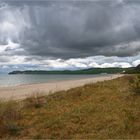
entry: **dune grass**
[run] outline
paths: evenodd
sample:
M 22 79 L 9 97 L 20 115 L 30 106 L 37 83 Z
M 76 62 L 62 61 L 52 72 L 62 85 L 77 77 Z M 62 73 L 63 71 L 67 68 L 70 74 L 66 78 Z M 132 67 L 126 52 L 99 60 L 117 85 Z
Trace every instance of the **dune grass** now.
M 115 139 L 120 138 L 125 138 L 140 139 L 140 75 L 134 75 L 132 76 L 126 76 L 112 80 L 108 81 L 100 82 L 94 84 L 90 84 L 80 87 L 71 89 L 67 91 L 60 91 L 48 96 L 40 96 L 38 93 L 34 96 L 29 97 L 23 101 L 15 102 L 17 101 L 1 102 L 0 105 L 0 138 L 16 138 L 47 139 L 85 139 L 92 138 L 96 139 L 107 138 Z

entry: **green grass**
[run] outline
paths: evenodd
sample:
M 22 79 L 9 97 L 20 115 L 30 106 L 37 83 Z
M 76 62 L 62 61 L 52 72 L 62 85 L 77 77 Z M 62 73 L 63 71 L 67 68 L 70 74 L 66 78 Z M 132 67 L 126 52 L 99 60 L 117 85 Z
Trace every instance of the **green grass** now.
M 46 139 L 69 139 L 67 138 L 76 139 L 88 139 L 97 138 L 95 139 L 108 138 L 115 139 L 120 138 L 124 138 L 139 139 L 140 137 L 140 91 L 140 76 L 136 75 L 131 76 L 126 76 L 109 81 L 101 82 L 94 84 L 90 84 L 80 87 L 71 89 L 67 91 L 61 91 L 45 97 L 44 96 L 40 97 L 38 94 L 35 96 L 29 97 L 26 100 L 18 102 L 13 101 L 2 103 L 0 105 L 0 118 L 1 116 L 0 124 L 0 138 L 15 138 Z M 6 126 L 7 122 L 10 126 L 10 129 Z M 9 114 L 9 112 L 14 112 L 13 114 Z M 3 116 L 9 116 L 9 120 L 8 118 Z M 9 103 L 11 103 L 9 108 Z M 8 121 L 12 122 L 12 124 Z

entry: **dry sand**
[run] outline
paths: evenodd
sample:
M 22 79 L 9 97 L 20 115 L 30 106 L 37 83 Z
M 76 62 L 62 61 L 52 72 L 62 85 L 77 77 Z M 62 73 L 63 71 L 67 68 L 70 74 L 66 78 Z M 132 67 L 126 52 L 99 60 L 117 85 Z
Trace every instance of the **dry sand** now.
M 90 78 L 77 80 L 71 80 L 63 81 L 48 83 L 32 84 L 28 85 L 24 85 L 9 87 L 0 87 L 0 99 L 22 99 L 26 98 L 26 97 L 31 95 L 36 92 L 42 93 L 46 95 L 47 95 L 56 91 L 65 90 L 67 90 L 71 88 L 82 86 L 89 83 L 95 83 L 101 81 L 114 79 L 119 77 L 124 76 L 120 74 L 116 74 L 114 75 L 108 75 L 101 77 Z

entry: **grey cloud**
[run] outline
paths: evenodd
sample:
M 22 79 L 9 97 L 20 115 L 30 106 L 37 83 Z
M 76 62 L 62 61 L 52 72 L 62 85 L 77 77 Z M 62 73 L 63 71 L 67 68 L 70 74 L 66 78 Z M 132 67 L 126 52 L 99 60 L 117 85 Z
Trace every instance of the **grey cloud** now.
M 9 59 L 5 56 L 0 56 L 0 63 L 10 62 L 9 61 Z
M 21 1 L 12 1 L 7 1 L 5 5 L 1 5 L 0 11 L 1 9 L 0 19 L 1 23 L 8 22 L 4 24 L 11 23 L 8 30 L 4 30 L 0 29 L 0 42 L 5 44 L 7 38 L 11 38 L 15 42 L 19 43 L 21 48 L 24 49 L 23 54 L 29 56 L 39 56 L 43 59 L 48 57 L 63 58 L 65 59 L 75 57 L 83 57 L 95 55 L 118 56 L 131 56 L 135 55 L 140 52 L 140 48 L 137 44 L 137 47 L 130 46 L 129 44 L 136 41 L 139 42 L 140 40 L 140 22 L 139 18 L 140 12 L 140 3 L 136 2 L 130 3 L 132 2 L 126 1 L 122 2 L 118 1 L 90 1 L 86 2 L 78 1 L 73 2 L 69 1 L 65 2 L 60 1 L 56 2 L 38 1 Z M 16 29 L 16 32 L 13 31 Z M 21 55 L 21 51 L 19 54 Z

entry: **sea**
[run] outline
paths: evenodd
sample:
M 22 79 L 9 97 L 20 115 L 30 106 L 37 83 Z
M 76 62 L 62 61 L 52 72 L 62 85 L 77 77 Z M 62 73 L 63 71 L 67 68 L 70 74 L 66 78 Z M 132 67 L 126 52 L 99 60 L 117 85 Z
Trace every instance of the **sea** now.
M 69 74 L 53 74 L 55 75 L 51 74 L 22 74 L 12 75 L 4 74 L 0 74 L 0 87 L 5 87 L 21 85 L 29 84 L 44 83 L 48 83 L 62 81 L 66 80 L 83 79 L 97 77 L 102 77 L 108 75 L 106 74 L 100 74 L 86 75 L 80 74 L 82 75 L 78 74 L 78 75 L 73 74 L 75 75 Z

